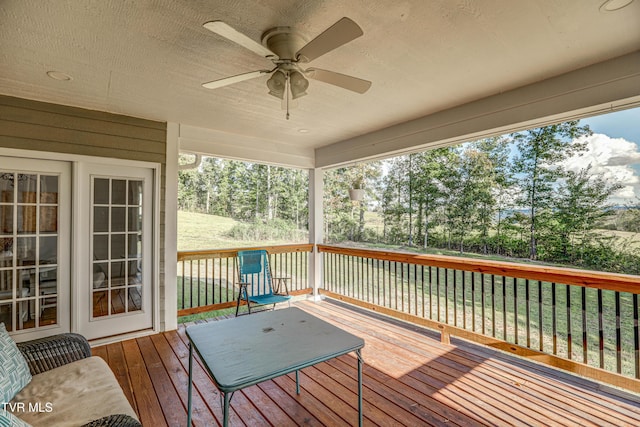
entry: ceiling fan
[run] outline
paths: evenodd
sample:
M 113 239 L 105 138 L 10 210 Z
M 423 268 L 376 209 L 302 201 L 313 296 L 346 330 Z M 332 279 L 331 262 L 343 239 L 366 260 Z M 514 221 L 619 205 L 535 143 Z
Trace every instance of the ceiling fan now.
M 269 94 L 283 100 L 283 105 L 287 111 L 286 117 L 289 118 L 289 102 L 305 95 L 309 84 L 307 78 L 313 79 L 334 85 L 361 94 L 365 93 L 371 85 L 370 81 L 318 68 L 302 68 L 301 64 L 307 63 L 363 35 L 362 29 L 351 19 L 344 17 L 306 44 L 302 36 L 290 27 L 277 27 L 266 31 L 261 37 L 262 45 L 222 21 L 212 21 L 202 24 L 205 28 L 273 62 L 274 68 L 254 71 L 224 78 L 205 83 L 202 86 L 211 90 L 269 74 L 271 75 L 267 82 Z

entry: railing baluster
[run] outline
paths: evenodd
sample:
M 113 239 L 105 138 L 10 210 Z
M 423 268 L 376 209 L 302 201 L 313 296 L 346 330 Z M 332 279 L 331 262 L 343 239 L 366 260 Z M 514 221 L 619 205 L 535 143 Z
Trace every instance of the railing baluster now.
M 634 366 L 635 378 L 640 380 L 640 332 L 639 311 L 638 294 L 633 294 L 633 315 L 634 323 L 633 321 L 634 347 L 634 357 L 635 361 Z
M 185 308 L 185 266 L 186 262 L 182 261 L 182 270 L 181 291 L 181 303 L 179 307 L 179 309 L 181 309 Z
M 418 291 L 417 266 L 415 263 L 414 266 L 413 278 L 414 290 L 414 304 L 415 306 L 414 311 L 415 315 L 418 315 Z
M 474 333 L 476 330 L 476 316 L 475 309 L 476 291 L 475 280 L 476 274 L 475 272 L 471 272 L 471 298 L 472 330 Z
M 567 327 L 567 347 L 568 359 L 572 361 L 572 336 L 571 309 L 571 286 L 565 284 L 566 288 L 566 305 Z
M 466 294 L 466 273 L 467 272 L 463 271 L 461 272 L 462 276 L 462 298 L 463 320 L 463 329 L 467 328 L 466 324 L 466 319 L 467 309 L 466 305 L 467 301 Z
M 429 319 L 433 319 L 433 307 L 432 286 L 432 268 L 430 265 L 428 268 L 429 289 Z
M 542 351 L 544 350 L 544 339 L 543 328 L 544 330 L 543 321 L 543 313 L 542 309 L 543 305 L 543 286 L 542 281 L 537 281 L 538 285 L 538 318 L 539 340 L 539 350 Z
M 622 371 L 622 351 L 621 347 L 622 343 L 621 331 L 620 314 L 620 293 L 616 291 L 614 295 L 615 295 L 615 312 L 616 334 L 616 371 L 620 374 Z
M 496 303 L 495 299 L 496 295 L 495 288 L 495 275 L 491 274 L 491 300 L 492 304 L 491 309 L 492 332 L 492 336 L 496 338 L 496 330 L 495 307 Z
M 449 325 L 449 286 L 448 282 L 449 274 L 449 269 L 445 269 L 444 272 L 444 288 L 445 300 L 444 298 L 445 304 L 445 323 Z
M 485 287 L 485 274 L 481 272 L 481 293 L 482 303 L 481 307 L 482 325 L 482 335 L 486 334 L 485 319 L 485 300 L 486 296 Z
M 530 280 L 526 278 L 525 283 L 526 307 L 526 343 L 527 341 L 526 347 L 531 349 L 531 314 L 530 309 L 531 311 L 530 288 Z
M 401 268 L 401 277 L 400 281 L 401 287 L 401 311 L 405 313 L 405 305 L 404 303 L 405 299 L 404 294 L 405 296 L 405 265 L 406 264 L 402 263 L 400 264 Z M 410 301 L 409 299 L 409 303 L 410 305 Z
M 506 279 L 503 275 L 502 278 L 502 300 L 503 322 L 503 340 L 506 341 L 507 339 L 507 319 L 506 298 Z
M 190 261 L 190 296 L 189 294 L 190 302 L 190 306 L 189 308 L 193 307 L 193 261 Z
M 552 321 L 553 353 L 555 356 L 557 353 L 557 318 L 556 295 L 556 284 L 554 281 L 551 285 L 552 297 Z
M 603 314 L 603 297 L 602 290 L 598 288 L 597 292 L 598 306 L 598 313 L 599 347 L 599 364 L 600 368 L 604 368 L 604 337 Z
M 518 326 L 519 322 L 518 309 L 518 282 L 516 278 L 512 278 L 513 297 L 514 317 L 514 338 L 515 336 L 514 342 L 519 345 L 519 335 Z
M 583 363 L 588 364 L 588 345 L 587 320 L 586 297 L 586 288 L 582 286 L 581 291 L 581 299 L 582 321 L 582 331 L 583 353 Z
M 441 319 L 440 301 L 441 297 L 440 292 L 440 270 L 442 270 L 438 267 L 436 267 L 436 283 L 437 303 L 437 320 L 440 321 Z

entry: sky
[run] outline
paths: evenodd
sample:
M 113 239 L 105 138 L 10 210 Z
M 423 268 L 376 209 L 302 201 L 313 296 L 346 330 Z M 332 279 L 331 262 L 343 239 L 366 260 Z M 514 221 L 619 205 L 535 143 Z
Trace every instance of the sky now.
M 577 171 L 591 164 L 593 173 L 601 174 L 605 177 L 623 185 L 622 189 L 611 198 L 611 202 L 618 204 L 637 204 L 640 199 L 640 108 L 636 108 L 617 112 L 610 113 L 581 120 L 580 124 L 588 124 L 594 134 L 585 138 L 587 142 L 587 150 L 582 156 L 573 158 L 566 161 L 564 166 L 570 170 Z

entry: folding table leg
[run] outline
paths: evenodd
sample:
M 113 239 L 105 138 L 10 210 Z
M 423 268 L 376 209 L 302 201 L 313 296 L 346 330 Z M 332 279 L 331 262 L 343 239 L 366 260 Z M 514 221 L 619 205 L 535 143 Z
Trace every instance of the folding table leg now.
M 362 411 L 363 413 L 362 392 L 362 367 L 363 359 L 362 361 L 361 351 L 358 349 L 356 353 L 358 361 L 358 405 L 359 421 L 358 426 L 362 427 L 363 423 L 363 416 Z
M 232 393 L 224 393 L 224 398 L 223 419 L 223 427 L 228 427 L 229 412 L 230 400 Z
M 189 379 L 188 388 L 188 411 L 187 426 L 189 427 L 191 426 L 192 408 L 192 376 L 193 354 L 193 350 L 191 342 L 189 342 L 189 356 L 188 375 Z

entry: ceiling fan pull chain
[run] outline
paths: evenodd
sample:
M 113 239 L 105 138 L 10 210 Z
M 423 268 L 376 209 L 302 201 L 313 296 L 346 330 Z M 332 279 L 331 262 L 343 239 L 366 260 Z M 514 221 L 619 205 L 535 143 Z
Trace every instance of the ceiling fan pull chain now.
M 286 74 L 285 86 L 286 106 L 286 120 L 289 120 L 290 115 L 289 112 L 289 101 L 290 97 L 289 94 L 290 88 L 290 84 L 289 73 Z

